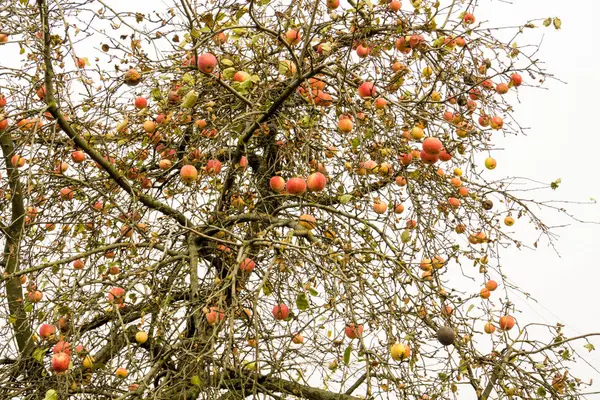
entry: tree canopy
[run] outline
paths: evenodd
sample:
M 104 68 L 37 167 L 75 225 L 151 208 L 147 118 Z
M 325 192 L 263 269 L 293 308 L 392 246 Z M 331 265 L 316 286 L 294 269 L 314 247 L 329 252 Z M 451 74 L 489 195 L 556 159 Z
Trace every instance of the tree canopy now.
M 356 0 L 168 0 L 153 9 L 143 2 L 116 2 L 105 0 L 4 0 L 0 15 L 0 66 L 0 194 L 1 266 L 0 397 L 7 399 L 359 399 L 579 399 L 589 384 L 570 372 L 579 350 L 594 350 L 587 337 L 567 338 L 560 326 L 521 319 L 510 294 L 520 290 L 503 271 L 499 255 L 505 247 L 523 247 L 513 225 L 540 232 L 540 240 L 554 240 L 553 233 L 533 211 L 562 208 L 521 198 L 522 190 L 557 188 L 559 181 L 540 188 L 523 178 L 491 178 L 496 137 L 523 134 L 512 114 L 519 90 L 541 86 L 550 76 L 536 58 L 537 46 L 517 45 L 519 34 L 528 29 L 560 29 L 560 18 L 515 22 L 514 27 L 496 27 L 478 20 L 476 1 L 440 0 L 382 1 Z M 515 33 L 509 41 L 500 40 L 500 29 Z

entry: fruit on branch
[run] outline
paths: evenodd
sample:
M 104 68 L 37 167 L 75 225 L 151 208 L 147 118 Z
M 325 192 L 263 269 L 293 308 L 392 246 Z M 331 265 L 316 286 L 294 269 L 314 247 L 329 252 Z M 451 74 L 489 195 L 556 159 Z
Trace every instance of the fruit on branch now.
M 353 122 L 348 118 L 343 118 L 338 121 L 338 128 L 341 132 L 348 133 L 352 131 L 353 127 Z
M 223 311 L 217 307 L 210 307 L 210 311 L 206 313 L 206 319 L 209 325 L 214 325 L 218 322 L 222 321 L 225 317 L 225 313 Z
M 513 73 L 510 78 L 510 82 L 511 82 L 513 86 L 517 87 L 521 85 L 523 80 L 521 75 L 517 73 Z
M 198 57 L 198 60 L 197 65 L 199 70 L 207 74 L 211 74 L 214 70 L 217 64 L 217 60 L 215 56 L 213 54 L 209 53 L 204 53 Z
M 82 364 L 82 366 L 86 369 L 93 369 L 95 360 L 93 359 L 95 358 L 90 355 L 88 355 L 83 359 Z
M 484 326 L 484 332 L 488 334 L 492 334 L 495 332 L 496 328 L 491 322 L 487 322 Z
M 475 22 L 475 18 L 473 14 L 469 13 L 465 13 L 463 19 L 464 23 L 467 24 L 472 24 Z
M 272 310 L 272 314 L 275 319 L 278 320 L 284 320 L 288 318 L 289 316 L 289 310 L 288 306 L 282 303 L 281 304 L 275 305 Z
M 70 343 L 62 340 L 53 345 L 52 352 L 55 354 L 63 352 L 69 355 L 71 355 L 71 347 Z
M 364 99 L 365 98 L 370 98 L 375 96 L 376 92 L 376 88 L 374 84 L 374 83 L 367 81 L 365 82 L 364 82 L 359 86 L 357 90 L 360 97 Z
M 504 224 L 507 226 L 511 226 L 514 225 L 515 221 L 513 217 L 511 216 L 506 216 L 504 220 Z
M 504 315 L 506 316 L 502 316 L 499 320 L 499 325 L 500 329 L 507 331 L 512 329 L 516 323 L 515 318 L 509 315 Z
M 239 82 L 241 83 L 247 81 L 249 78 L 250 80 L 250 74 L 244 71 L 237 71 L 233 76 L 233 81 Z
M 74 151 L 73 153 L 72 151 L 71 157 L 74 163 L 82 163 L 85 159 L 85 153 L 82 151 Z
M 118 378 L 123 379 L 127 377 L 129 373 L 128 373 L 127 369 L 126 369 L 122 367 L 118 367 L 115 372 L 115 376 Z
M 70 355 L 66 353 L 59 353 L 53 355 L 51 361 L 51 366 L 54 372 L 59 373 L 61 373 L 67 371 L 69 367 L 70 361 Z
M 139 109 L 142 109 L 147 107 L 148 103 L 145 97 L 137 97 L 134 102 L 135 107 Z
M 24 166 L 26 162 L 26 159 L 17 154 L 16 154 L 11 157 L 11 163 L 13 167 L 20 168 Z
M 395 12 L 399 11 L 401 8 L 402 4 L 400 0 L 392 0 L 391 2 L 390 0 L 389 7 L 390 11 Z
M 326 0 L 326 4 L 329 9 L 334 10 L 338 8 L 340 3 L 340 0 Z
M 246 273 L 250 273 L 255 269 L 256 265 L 254 261 L 250 258 L 245 258 L 240 264 L 240 270 Z
M 452 328 L 447 326 L 443 326 L 438 329 L 436 335 L 438 340 L 442 345 L 447 346 L 453 344 L 455 339 L 455 332 Z
M 210 175 L 218 175 L 220 172 L 222 168 L 222 163 L 217 159 L 212 159 L 207 162 L 207 164 L 205 168 L 206 172 Z
M 65 187 L 60 190 L 60 196 L 62 200 L 72 200 L 74 196 L 74 192 L 71 188 L 67 187 Z
M 327 179 L 323 173 L 319 172 L 315 172 L 315 173 L 310 174 L 307 179 L 307 186 L 310 191 L 314 192 L 318 192 L 322 191 L 325 187 L 327 182 Z
M 295 344 L 303 344 L 304 342 L 304 338 L 299 332 L 292 337 L 292 342 Z
M 491 294 L 490 290 L 486 288 L 482 288 L 480 291 L 480 294 L 479 294 L 482 299 L 488 299 L 491 295 Z
M 299 31 L 294 29 L 289 29 L 285 34 L 285 40 L 290 46 L 294 46 L 298 44 L 299 43 L 301 39 L 301 35 Z
M 403 343 L 399 343 L 397 342 L 391 347 L 390 352 L 392 358 L 396 361 L 401 361 L 407 359 L 410 355 L 411 351 L 409 346 Z
M 498 285 L 498 284 L 496 281 L 492 280 L 488 280 L 485 285 L 485 286 L 489 291 L 493 291 L 497 289 Z
M 432 155 L 436 155 L 440 153 L 443 149 L 443 145 L 442 143 L 438 138 L 434 137 L 428 137 L 423 140 L 422 149 L 428 154 Z
M 286 187 L 286 183 L 284 179 L 280 176 L 274 176 L 270 178 L 269 185 L 271 189 L 272 190 L 276 192 L 280 192 L 284 191 Z
M 487 157 L 484 163 L 486 168 L 490 170 L 492 170 L 496 168 L 497 164 L 496 160 L 490 157 Z
M 84 261 L 80 259 L 78 259 L 73 262 L 73 268 L 77 270 L 82 270 L 84 267 Z
M 348 323 L 345 327 L 345 335 L 350 339 L 355 339 L 359 337 L 362 337 L 364 329 L 363 325 L 361 324 Z
M 108 298 L 109 303 L 118 304 L 122 304 L 124 301 L 125 295 L 125 291 L 123 288 L 119 287 L 115 287 L 110 289 L 107 295 L 107 300 Z
M 504 83 L 498 83 L 496 87 L 496 92 L 499 94 L 505 94 L 508 92 L 509 88 L 508 84 Z
M 387 204 L 378 199 L 376 199 L 373 204 L 373 210 L 378 214 L 384 214 L 387 210 Z
M 148 333 L 147 333 L 144 331 L 137 331 L 135 335 L 135 339 L 138 344 L 145 344 L 148 339 Z
M 307 186 L 306 181 L 302 178 L 298 177 L 294 177 L 289 179 L 286 183 L 286 189 L 289 194 L 296 195 L 300 195 L 306 192 Z
M 308 230 L 310 230 L 314 229 L 317 225 L 317 223 L 316 218 L 311 215 L 307 214 L 302 214 L 298 219 L 298 223 L 303 227 Z
M 356 54 L 357 52 L 358 57 L 362 58 L 366 58 L 370 53 L 371 49 L 369 47 L 361 45 L 358 45 L 356 49 Z
M 185 165 L 181 168 L 180 172 L 180 176 L 183 182 L 187 183 L 191 183 L 195 181 L 196 180 L 198 176 L 198 172 L 196 168 L 192 165 Z
M 45 323 L 40 326 L 39 331 L 39 336 L 44 339 L 48 339 L 52 337 L 53 337 L 56 331 L 56 327 L 53 325 L 47 324 Z

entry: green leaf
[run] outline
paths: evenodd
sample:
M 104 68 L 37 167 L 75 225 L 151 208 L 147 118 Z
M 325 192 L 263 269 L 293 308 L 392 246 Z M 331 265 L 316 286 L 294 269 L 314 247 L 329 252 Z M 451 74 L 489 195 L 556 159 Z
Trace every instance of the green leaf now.
M 404 230 L 401 235 L 401 240 L 403 243 L 407 243 L 411 240 L 411 236 L 410 231 L 406 230 Z
M 568 349 L 565 349 L 561 354 L 561 355 L 564 360 L 568 360 L 570 355 L 570 353 Z
M 314 296 L 318 296 L 318 290 L 317 292 L 314 288 L 310 288 L 309 291 L 310 295 Z
M 350 194 L 346 194 L 339 197 L 339 200 L 341 204 L 346 204 L 354 197 Z
M 230 67 L 234 65 L 233 61 L 227 58 L 224 58 L 220 60 L 220 63 L 225 66 Z
M 53 389 L 49 389 L 45 394 L 44 400 L 58 400 L 58 396 L 57 392 Z
M 540 386 L 537 390 L 537 395 L 541 397 L 545 397 L 546 395 L 546 391 L 544 387 Z
M 303 311 L 309 308 L 309 303 L 305 293 L 299 293 L 297 296 L 296 301 L 297 308 Z
M 235 73 L 236 71 L 236 69 L 232 67 L 228 67 L 222 71 L 223 76 L 227 79 L 231 79 Z
M 40 363 L 44 363 L 43 362 L 44 357 L 48 350 L 49 349 L 43 348 L 35 348 L 32 355 L 34 359 Z
M 593 344 L 589 343 L 588 343 L 583 346 L 586 349 L 590 352 L 594 350 L 595 350 L 595 348 Z
M 345 365 L 349 365 L 352 351 L 352 345 L 350 345 L 345 349 L 343 359 Z
M 268 296 L 272 293 L 273 289 L 272 284 L 268 281 L 266 281 L 263 287 L 263 291 L 264 295 Z
M 188 73 L 186 73 L 182 76 L 182 80 L 185 84 L 189 85 L 193 85 L 194 83 L 194 79 L 192 75 Z

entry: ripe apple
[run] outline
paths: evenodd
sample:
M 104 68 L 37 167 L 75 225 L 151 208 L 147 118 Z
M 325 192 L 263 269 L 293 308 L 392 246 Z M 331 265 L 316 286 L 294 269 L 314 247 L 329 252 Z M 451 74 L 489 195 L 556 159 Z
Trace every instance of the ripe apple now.
M 289 194 L 296 195 L 300 195 L 304 193 L 306 191 L 307 187 L 306 181 L 302 178 L 298 177 L 293 177 L 286 182 L 286 189 Z
M 488 280 L 485 285 L 485 286 L 489 291 L 493 291 L 497 289 L 498 285 L 496 281 L 492 280 Z
M 280 176 L 274 176 L 269 180 L 269 185 L 272 190 L 276 192 L 282 192 L 286 187 L 286 183 L 284 179 Z
M 392 0 L 391 2 L 390 0 L 389 7 L 390 11 L 395 12 L 399 11 L 402 5 L 401 1 L 397 0 Z
M 299 332 L 292 337 L 292 342 L 295 344 L 303 344 L 304 342 L 304 338 Z
M 227 34 L 224 32 L 220 32 L 212 37 L 213 42 L 217 45 L 221 45 L 226 43 L 228 38 Z
M 222 168 L 222 163 L 217 159 L 212 159 L 207 162 L 207 164 L 205 168 L 207 173 L 211 175 L 215 175 L 219 174 Z
M 376 93 L 376 88 L 374 84 L 374 83 L 367 81 L 363 83 L 358 87 L 358 94 L 361 98 L 365 98 L 374 97 Z
M 275 305 L 272 310 L 272 314 L 276 320 L 284 320 L 288 318 L 289 316 L 289 310 L 288 306 L 282 303 L 282 304 Z
M 198 57 L 198 61 L 197 65 L 199 70 L 207 74 L 209 74 L 213 72 L 217 64 L 217 60 L 215 56 L 213 54 L 209 53 L 204 53 Z
M 80 259 L 73 261 L 73 268 L 77 270 L 80 270 L 84 268 L 84 261 Z
M 240 266 L 240 270 L 247 273 L 251 273 L 255 268 L 256 265 L 254 261 L 250 258 L 246 258 L 241 262 Z
M 350 339 L 355 339 L 362 336 L 364 328 L 362 324 L 347 323 L 345 329 L 345 335 Z
M 409 347 L 405 344 L 401 343 L 396 343 L 391 347 L 390 352 L 391 356 L 394 360 L 399 361 L 407 359 L 410 355 L 411 352 Z
M 412 128 L 410 132 L 410 137 L 414 140 L 419 140 L 423 139 L 424 135 L 424 130 L 420 127 L 416 126 Z
M 401 204 L 396 204 L 394 207 L 394 213 L 399 214 L 401 214 L 404 210 L 404 206 Z
M 475 18 L 472 14 L 468 13 L 465 13 L 463 19 L 464 23 L 467 24 L 472 24 L 475 22 Z
M 122 304 L 124 300 L 125 296 L 125 291 L 123 288 L 119 287 L 114 287 L 109 290 L 107 297 L 109 303 L 120 304 Z
M 28 298 L 30 302 L 36 303 L 42 300 L 43 296 L 43 293 L 40 291 L 36 290 L 34 291 L 28 292 Z
M 82 163 L 85 159 L 85 153 L 82 151 L 79 150 L 77 151 L 72 152 L 71 156 L 72 160 L 76 163 Z
M 340 119 L 338 122 L 338 126 L 339 130 L 345 133 L 348 133 L 352 131 L 353 127 L 353 122 L 348 118 L 343 118 L 345 119 Z
M 120 367 L 116 369 L 115 374 L 116 377 L 122 379 L 126 378 L 128 375 L 128 370 L 122 367 Z
M 497 130 L 501 129 L 503 126 L 503 120 L 502 118 L 498 116 L 494 116 L 490 121 L 490 125 L 492 129 Z
M 0 95 L 0 108 L 2 108 L 6 106 L 7 102 L 7 100 L 5 96 L 1 94 Z
M 63 352 L 69 355 L 71 355 L 71 347 L 70 343 L 65 341 L 61 340 L 54 345 L 52 349 L 53 353 L 55 354 Z
M 70 361 L 70 355 L 66 353 L 57 353 L 59 354 L 54 354 L 51 360 L 51 366 L 54 372 L 59 373 L 65 372 L 69 367 Z
M 134 102 L 135 107 L 139 109 L 141 109 L 146 108 L 148 104 L 146 98 L 142 97 L 137 97 Z
M 198 176 L 198 172 L 196 168 L 192 165 L 185 165 L 181 168 L 180 172 L 180 176 L 183 182 L 187 183 L 191 183 L 195 181 L 196 180 Z
M 285 40 L 290 46 L 294 46 L 299 43 L 301 39 L 301 35 L 299 31 L 294 29 L 290 29 L 286 32 L 285 36 Z
M 491 294 L 490 290 L 486 288 L 482 288 L 480 291 L 480 297 L 484 299 L 488 299 L 489 298 Z
M 213 325 L 221 321 L 225 318 L 225 316 L 224 312 L 217 307 L 211 307 L 209 312 L 206 314 L 206 318 L 209 325 Z
M 513 73 L 510 78 L 510 80 L 513 86 L 517 87 L 521 85 L 523 80 L 521 75 L 517 73 Z
M 136 342 L 140 344 L 144 344 L 148 339 L 148 333 L 147 333 L 143 331 L 138 331 L 137 333 L 136 331 L 135 338 Z
M 356 49 L 356 54 L 357 52 L 358 57 L 362 58 L 366 58 L 370 53 L 370 48 L 366 46 L 360 45 L 358 45 Z
M 378 200 L 376 200 L 373 204 L 373 210 L 378 214 L 384 214 L 387 210 L 387 204 Z
M 307 181 L 307 185 L 309 190 L 314 192 L 318 192 L 322 191 L 325 187 L 327 182 L 327 179 L 323 173 L 319 172 L 315 172 L 308 176 Z
M 7 129 L 9 122 L 9 120 L 2 117 L 0 117 L 0 131 Z
M 436 155 L 440 153 L 441 152 L 443 148 L 443 144 L 442 143 L 438 138 L 434 137 L 428 137 L 424 139 L 422 146 L 423 150 L 428 154 L 432 155 Z
M 338 8 L 340 3 L 340 1 L 338 0 L 326 0 L 326 4 L 328 8 L 334 10 Z
M 60 196 L 62 200 L 72 200 L 74 196 L 74 192 L 71 188 L 67 187 L 65 187 L 60 190 Z
M 438 160 L 439 159 L 437 155 L 429 154 L 422 150 L 420 153 L 420 157 L 423 163 L 426 164 L 430 165 L 435 164 Z
M 384 109 L 387 105 L 387 101 L 383 98 L 377 98 L 375 101 L 375 108 L 379 110 L 382 109 Z
M 451 196 L 448 200 L 448 203 L 454 208 L 459 208 L 461 203 L 459 199 L 452 197 Z
M 506 316 L 502 316 L 499 320 L 499 325 L 500 329 L 505 330 L 509 330 L 513 328 L 515 324 L 516 320 L 515 322 L 515 318 L 509 315 L 504 315 Z
M 0 33 L 0 43 L 7 43 L 9 39 L 9 38 L 8 34 L 6 34 L 2 33 L 1 35 Z
M 484 326 L 484 332 L 488 334 L 492 334 L 495 332 L 496 328 L 491 322 L 487 322 Z
M 311 230 L 315 228 L 317 224 L 316 218 L 311 215 L 307 214 L 302 214 L 298 219 L 298 223 L 303 227 L 308 230 Z
M 54 335 L 56 331 L 56 327 L 53 325 L 47 324 L 45 323 L 40 326 L 39 331 L 39 336 L 44 339 L 48 339 Z
M 80 57 L 76 58 L 76 66 L 81 69 L 82 69 L 86 67 L 86 60 L 83 58 L 78 58 Z
M 237 71 L 233 76 L 233 81 L 240 82 L 244 82 L 250 78 L 250 74 L 244 71 Z
M 496 85 L 496 92 L 499 94 L 505 94 L 509 91 L 509 87 L 508 84 L 504 83 L 500 83 Z
M 515 221 L 513 217 L 511 216 L 506 216 L 504 220 L 504 224 L 507 226 L 511 226 L 513 225 Z
M 492 170 L 496 168 L 497 164 L 496 160 L 490 157 L 487 157 L 485 161 L 485 167 L 490 170 Z

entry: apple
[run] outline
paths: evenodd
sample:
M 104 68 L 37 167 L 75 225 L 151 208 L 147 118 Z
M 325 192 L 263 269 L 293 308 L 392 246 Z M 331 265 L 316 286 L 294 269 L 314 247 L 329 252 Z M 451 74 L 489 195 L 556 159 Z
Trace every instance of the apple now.
M 9 38 L 8 34 L 1 33 L 0 36 L 0 43 L 7 43 L 9 39 Z
M 459 208 L 461 203 L 459 199 L 452 197 L 451 196 L 448 200 L 448 203 L 454 208 Z
M 499 94 L 505 94 L 509 91 L 509 87 L 508 84 L 504 83 L 500 83 L 496 85 L 496 92 Z
M 401 361 L 407 359 L 410 355 L 411 352 L 409 347 L 405 344 L 401 343 L 396 343 L 391 347 L 390 352 L 392 358 L 397 361 Z
M 36 303 L 41 301 L 43 297 L 43 293 L 40 291 L 36 290 L 34 291 L 28 292 L 28 298 L 30 302 Z
M 4 118 L 0 116 L 0 131 L 7 129 L 9 122 L 9 120 Z
M 442 149 L 438 155 L 439 160 L 445 162 L 449 161 L 452 159 L 452 155 L 449 153 L 444 149 Z
M 318 192 L 322 191 L 325 187 L 327 182 L 327 179 L 323 173 L 319 172 L 315 172 L 308 176 L 307 181 L 307 185 L 309 190 L 313 192 Z
M 80 259 L 73 261 L 73 268 L 77 270 L 80 270 L 84 268 L 84 261 Z
M 521 75 L 517 73 L 513 73 L 510 78 L 510 82 L 511 82 L 513 86 L 517 87 L 521 85 L 523 80 Z
M 147 333 L 143 331 L 137 331 L 135 335 L 135 339 L 137 343 L 142 344 L 146 343 L 146 342 L 148 339 L 148 333 Z
M 414 140 L 419 140 L 423 139 L 424 135 L 424 130 L 420 127 L 416 126 L 412 128 L 410 132 L 410 137 Z
M 294 46 L 299 43 L 301 39 L 301 35 L 300 32 L 294 29 L 289 29 L 285 34 L 285 40 L 290 46 Z
M 54 372 L 59 373 L 65 372 L 69 367 L 70 361 L 70 355 L 66 353 L 57 353 L 59 354 L 54 354 L 51 360 L 51 366 Z
M 76 163 L 82 163 L 85 159 L 85 153 L 82 151 L 79 150 L 77 151 L 72 152 L 71 156 L 72 160 Z
M 302 178 L 298 177 L 293 177 L 286 182 L 286 189 L 289 194 L 296 195 L 300 195 L 304 193 L 306 191 L 307 187 L 306 181 Z
M 443 149 L 443 145 L 442 143 L 438 138 L 434 137 L 429 137 L 425 138 L 422 145 L 423 151 L 424 151 L 428 154 L 432 155 L 436 155 L 440 153 Z
M 211 307 L 209 312 L 206 314 L 206 318 L 209 325 L 214 325 L 218 322 L 222 321 L 225 317 L 223 310 L 221 310 L 217 307 Z
M 357 52 L 358 57 L 362 58 L 366 58 L 370 53 L 370 48 L 362 45 L 358 45 L 356 49 L 356 54 Z
M 486 168 L 490 170 L 492 170 L 496 168 L 497 164 L 496 160 L 491 157 L 487 157 L 484 163 Z
M 328 8 L 334 10 L 338 8 L 340 3 L 340 1 L 338 0 L 326 0 L 326 4 Z
M 89 355 L 85 357 L 82 363 L 82 366 L 86 369 L 92 369 L 94 365 L 95 360 L 94 359 L 92 356 Z
M 361 98 L 365 98 L 374 97 L 376 93 L 376 88 L 374 84 L 374 83 L 368 81 L 363 83 L 358 87 L 358 94 Z
M 7 100 L 5 96 L 0 94 L 0 108 L 2 108 L 6 106 L 7 102 Z
M 71 188 L 67 187 L 65 187 L 60 190 L 60 196 L 62 200 L 72 200 L 74 196 L 74 192 Z
M 86 67 L 86 60 L 83 58 L 78 58 L 80 57 L 76 58 L 76 66 L 81 69 L 82 69 Z
M 286 187 L 286 183 L 284 179 L 280 176 L 272 176 L 274 177 L 270 178 L 269 185 L 272 190 L 276 192 L 282 192 Z
M 46 93 L 46 86 L 44 85 L 38 89 L 36 93 L 38 97 L 40 100 L 44 100 Z
M 181 95 L 180 95 L 178 90 L 170 90 L 167 97 L 169 104 L 175 105 L 181 102 Z M 163 118 L 159 120 L 160 114 L 156 119 L 158 123 L 163 123 Z
M 288 318 L 289 316 L 289 310 L 288 306 L 282 303 L 282 304 L 275 305 L 272 310 L 272 314 L 276 320 L 284 320 Z
M 205 168 L 206 172 L 211 175 L 215 175 L 219 174 L 222 168 L 222 164 L 219 160 L 215 159 L 212 159 L 207 162 L 207 164 Z
M 484 299 L 488 299 L 489 298 L 491 294 L 490 290 L 486 288 L 482 288 L 480 291 L 480 297 Z
M 362 336 L 364 328 L 362 324 L 347 323 L 345 329 L 345 335 L 350 339 L 355 339 Z
M 122 379 L 126 378 L 128 375 L 128 370 L 122 367 L 120 367 L 116 369 L 115 374 L 116 377 Z
M 180 176 L 183 182 L 188 183 L 194 182 L 196 180 L 198 176 L 198 172 L 196 168 L 192 165 L 184 165 L 180 170 Z
M 139 109 L 142 109 L 147 107 L 148 103 L 145 97 L 137 97 L 134 102 L 135 107 Z
M 348 133 L 352 131 L 353 127 L 353 123 L 350 119 L 346 118 L 342 119 L 341 118 L 338 122 L 338 127 L 341 132 Z
M 497 130 L 501 129 L 503 126 L 503 120 L 502 118 L 498 116 L 494 116 L 490 121 L 490 125 L 492 129 Z
M 207 74 L 209 74 L 213 72 L 217 64 L 217 60 L 215 56 L 213 54 L 209 53 L 204 53 L 198 57 L 198 61 L 197 65 L 199 70 Z
M 53 325 L 47 324 L 45 323 L 40 326 L 39 331 L 40 338 L 47 339 L 54 335 L 56 331 L 56 327 Z
M 420 157 L 423 163 L 426 164 L 430 165 L 435 164 L 438 160 L 439 159 L 437 155 L 429 154 L 422 150 L 420 153 Z
M 488 334 L 492 334 L 495 332 L 496 328 L 491 322 L 487 322 L 484 326 L 484 332 Z
M 217 45 L 221 45 L 226 43 L 228 38 L 227 34 L 223 32 L 220 32 L 212 37 L 213 42 Z
M 54 354 L 60 353 L 63 352 L 69 355 L 71 355 L 71 347 L 70 343 L 62 340 L 58 342 L 57 342 L 55 346 L 53 346 L 52 350 Z
M 498 284 L 496 281 L 492 280 L 488 280 L 485 285 L 485 286 L 489 291 L 493 291 L 497 289 L 498 285 Z
M 298 223 L 303 227 L 308 230 L 311 230 L 315 228 L 317 224 L 317 222 L 316 218 L 311 215 L 307 214 L 302 214 L 298 219 Z
M 395 12 L 399 11 L 402 5 L 401 1 L 397 0 L 392 0 L 391 2 L 390 0 L 389 7 L 390 11 Z
M 244 71 L 237 71 L 233 76 L 233 81 L 240 82 L 244 82 L 250 78 L 250 74 Z
M 475 18 L 472 14 L 468 13 L 465 13 L 463 17 L 463 20 L 465 24 L 472 24 L 475 22 Z
M 254 261 L 250 258 L 246 258 L 241 262 L 240 266 L 240 270 L 247 273 L 251 273 L 255 268 L 256 265 Z
M 379 109 L 377 110 L 384 109 L 387 105 L 387 101 L 383 98 L 377 98 L 375 101 L 374 106 L 375 104 L 375 109 Z
M 292 342 L 295 344 L 303 344 L 304 342 L 304 338 L 299 332 L 292 337 Z
M 504 315 L 506 316 L 502 316 L 499 320 L 499 325 L 500 329 L 505 330 L 507 331 L 512 329 L 516 323 L 515 318 L 509 315 Z
M 132 68 L 127 71 L 124 75 L 124 82 L 129 86 L 135 86 L 139 84 L 141 80 L 141 76 L 139 72 L 135 69 Z
M 387 210 L 387 204 L 378 200 L 376 200 L 373 204 L 373 210 L 378 214 L 384 214 Z
M 119 287 L 114 287 L 109 290 L 107 297 L 109 303 L 120 304 L 122 304 L 124 300 L 125 296 L 125 291 L 123 288 Z
M 11 157 L 11 165 L 12 163 L 13 167 L 20 168 L 24 166 L 26 162 L 25 158 L 17 154 L 16 154 Z
M 504 220 L 504 224 L 507 226 L 511 226 L 513 225 L 515 221 L 513 217 L 511 216 L 506 216 Z

